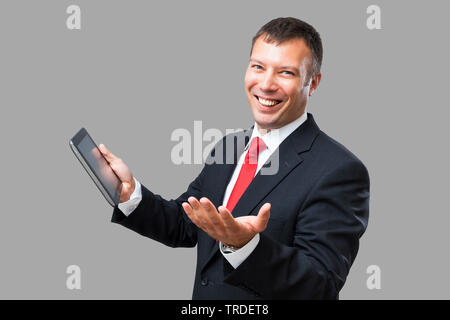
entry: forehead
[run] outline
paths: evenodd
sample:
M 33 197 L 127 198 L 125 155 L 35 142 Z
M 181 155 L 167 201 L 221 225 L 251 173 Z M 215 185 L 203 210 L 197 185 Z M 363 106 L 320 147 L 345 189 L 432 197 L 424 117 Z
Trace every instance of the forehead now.
M 278 44 L 275 42 L 268 43 L 260 36 L 255 42 L 253 48 L 250 59 L 254 59 L 269 65 L 279 66 L 284 65 L 289 65 L 291 66 L 300 67 L 310 61 L 312 57 L 311 51 L 304 40 L 299 38 L 288 40 Z

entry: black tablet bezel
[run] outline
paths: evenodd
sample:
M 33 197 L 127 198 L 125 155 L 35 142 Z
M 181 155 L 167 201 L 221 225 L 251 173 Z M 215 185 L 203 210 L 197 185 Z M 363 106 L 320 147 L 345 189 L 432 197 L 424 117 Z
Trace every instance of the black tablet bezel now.
M 90 176 L 89 170 L 95 176 L 97 180 L 101 185 L 101 188 L 93 178 L 95 184 L 99 190 L 105 197 L 108 202 L 112 206 L 118 205 L 120 201 L 121 185 L 120 180 L 115 173 L 114 173 L 118 181 L 118 186 L 115 190 L 115 194 L 111 195 L 107 188 L 104 185 L 102 181 L 92 167 L 78 147 L 79 143 L 86 137 L 98 148 L 97 144 L 94 141 L 85 128 L 83 127 L 76 133 L 70 141 L 71 143 L 71 148 L 84 168 L 85 166 L 81 160 L 72 148 L 72 146 L 76 149 L 79 155 L 83 158 L 84 162 L 89 168 L 85 168 L 89 175 Z M 113 203 L 111 203 L 109 199 L 103 194 L 105 191 L 109 197 L 110 197 Z M 99 149 L 100 154 L 102 154 L 100 151 Z

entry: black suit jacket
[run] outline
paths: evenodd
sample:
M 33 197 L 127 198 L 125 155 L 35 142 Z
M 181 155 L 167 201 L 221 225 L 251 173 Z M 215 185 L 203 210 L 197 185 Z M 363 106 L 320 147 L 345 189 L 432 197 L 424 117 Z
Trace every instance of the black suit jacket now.
M 227 136 L 213 148 L 210 157 L 216 157 L 222 151 L 224 159 L 228 159 L 233 149 L 233 163 L 216 163 L 206 164 L 200 174 L 189 186 L 186 192 L 175 200 L 166 200 L 142 186 L 142 200 L 138 207 L 127 217 L 116 207 L 113 212 L 112 221 L 171 247 L 197 247 L 197 262 L 193 294 L 193 299 L 337 299 L 358 251 L 359 239 L 367 227 L 369 211 L 369 175 L 363 163 L 343 146 L 322 132 L 316 124 L 312 115 L 308 113 L 308 119 L 279 145 L 279 169 L 276 175 L 262 175 L 260 171 L 255 177 L 233 210 L 233 216 L 256 215 L 263 204 L 267 202 L 271 203 L 271 215 L 266 230 L 260 234 L 260 242 L 246 260 L 235 270 L 220 253 L 218 243 L 207 234 L 192 223 L 185 213 L 181 205 L 189 196 L 209 198 L 216 207 L 222 205 L 224 194 L 237 162 L 238 157 L 243 151 L 243 146 L 238 139 L 244 137 L 248 140 L 251 135 L 251 130 Z M 275 160 L 271 157 L 267 163 Z

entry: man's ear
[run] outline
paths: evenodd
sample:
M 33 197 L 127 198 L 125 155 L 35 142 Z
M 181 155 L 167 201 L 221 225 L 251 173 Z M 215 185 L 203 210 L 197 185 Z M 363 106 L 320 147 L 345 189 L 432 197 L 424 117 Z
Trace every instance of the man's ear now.
M 309 96 L 311 96 L 318 86 L 321 80 L 321 73 L 319 72 L 315 74 L 314 74 L 311 79 L 310 81 Z

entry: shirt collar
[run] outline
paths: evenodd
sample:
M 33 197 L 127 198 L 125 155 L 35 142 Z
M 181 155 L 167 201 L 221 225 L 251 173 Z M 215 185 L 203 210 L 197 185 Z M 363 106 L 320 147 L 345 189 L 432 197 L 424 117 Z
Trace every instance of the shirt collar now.
M 276 150 L 283 141 L 302 124 L 307 120 L 307 114 L 306 110 L 300 117 L 293 121 L 278 129 L 273 129 L 269 132 L 263 135 L 259 132 L 257 123 L 255 122 L 253 131 L 250 139 L 248 143 L 245 148 L 246 151 L 249 147 L 253 138 L 258 137 L 262 139 L 271 153 Z

